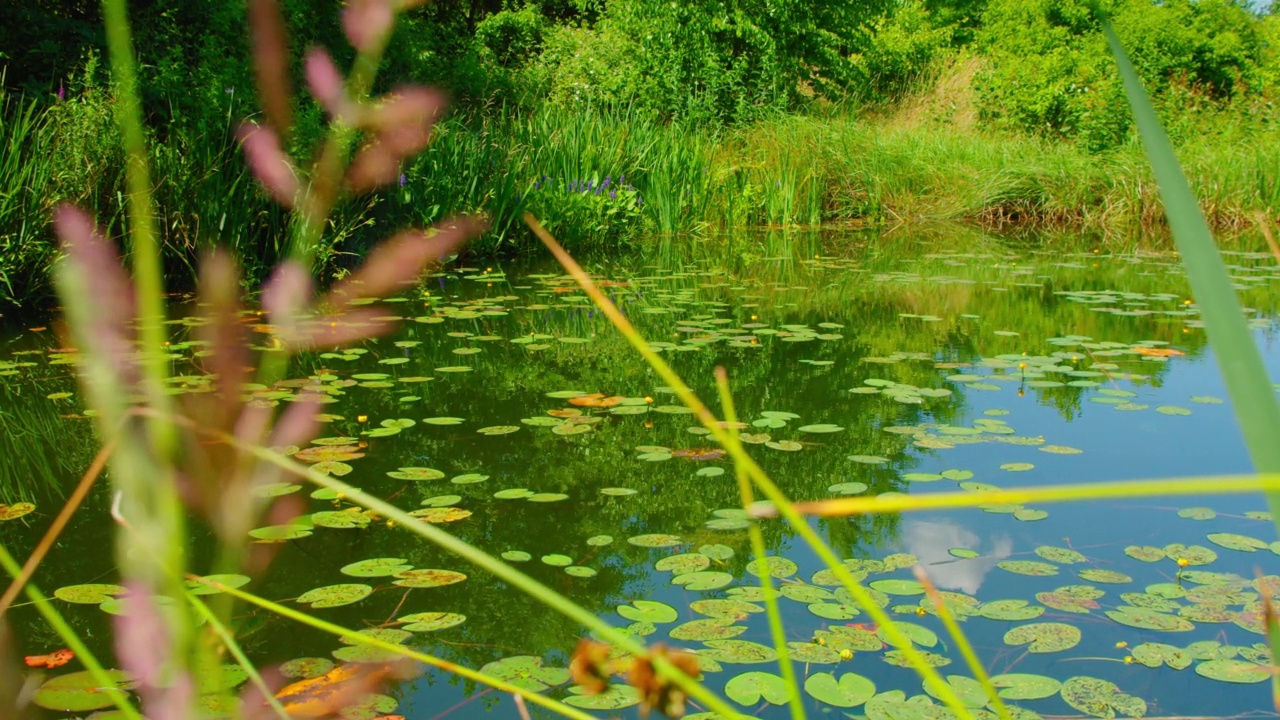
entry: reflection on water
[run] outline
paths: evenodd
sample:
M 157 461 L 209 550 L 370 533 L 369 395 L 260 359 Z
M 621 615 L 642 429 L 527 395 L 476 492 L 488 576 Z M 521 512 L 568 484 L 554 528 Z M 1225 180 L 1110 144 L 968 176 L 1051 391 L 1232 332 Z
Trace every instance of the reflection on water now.
M 944 590 L 956 590 L 971 595 L 976 595 L 986 576 L 998 563 L 1012 555 L 1013 540 L 1005 534 L 990 535 L 985 541 L 977 534 L 952 521 L 926 521 L 913 519 L 902 522 L 899 539 L 905 551 L 917 557 L 935 585 Z M 973 551 L 976 557 L 959 557 L 953 552 L 958 549 Z
M 994 238 L 950 233 L 936 237 L 777 235 L 700 247 L 693 256 L 593 260 L 589 265 L 639 329 L 705 399 L 715 397 L 711 371 L 722 364 L 730 374 L 749 449 L 791 498 L 812 499 L 859 493 L 922 492 L 1247 470 L 1247 461 L 1175 258 L 1157 253 L 1096 254 L 1093 247 L 1020 251 Z M 320 397 L 328 414 L 325 437 L 303 457 L 489 551 L 635 634 L 699 649 L 725 666 L 707 678 L 717 688 L 740 671 L 771 668 L 743 664 L 683 624 L 709 615 L 703 599 L 756 599 L 733 470 L 670 393 L 555 267 L 447 268 L 385 308 L 403 322 L 394 338 L 294 360 L 289 382 L 245 392 L 266 405 Z M 869 582 L 909 578 L 913 559 L 968 612 L 963 621 L 992 671 L 1106 678 L 1149 702 L 1149 714 L 1225 714 L 1266 705 L 1265 685 L 1230 685 L 1187 669 L 1174 685 L 1115 645 L 1218 639 L 1239 663 L 1257 656 L 1257 590 L 1253 568 L 1273 573 L 1272 531 L 1261 498 L 1207 498 L 1213 514 L 1178 517 L 1186 502 L 1007 507 L 903 517 L 875 516 L 816 522 L 829 543 Z M 471 668 L 517 654 L 563 662 L 582 629 L 462 562 L 324 493 L 308 499 L 310 515 L 251 590 L 287 602 L 319 587 L 367 583 L 368 598 L 315 613 L 354 629 L 390 627 L 409 614 L 443 611 L 467 616 L 460 625 L 417 632 L 406 642 Z M 47 334 L 17 333 L 0 361 L 0 421 L 5 422 L 0 502 L 36 501 L 40 512 L 0 525 L 0 537 L 15 553 L 28 553 L 95 450 L 64 350 Z M 767 545 L 780 559 L 789 635 L 812 662 L 804 672 L 857 672 L 888 689 L 919 695 L 920 682 L 887 652 L 859 648 L 853 661 L 834 660 L 809 639 L 867 621 L 782 525 L 765 523 Z M 42 567 L 37 581 L 46 589 L 114 579 L 106 492 L 99 488 Z M 246 649 L 261 663 L 309 656 L 351 658 L 350 647 L 274 616 L 248 613 L 242 619 Z M 394 692 L 406 717 L 512 712 L 506 700 L 430 673 Z M 1228 258 L 1262 343 L 1272 348 L 1276 269 L 1267 257 L 1236 253 Z M 1233 603 L 1205 607 L 1204 591 L 1178 596 L 1171 544 L 1210 546 L 1215 556 L 1187 586 L 1222 584 Z M 406 587 L 403 576 L 350 577 L 344 565 L 389 557 L 413 568 L 467 573 L 467 580 L 439 587 Z M 1008 642 L 1006 631 L 1029 622 L 1067 623 L 1083 630 L 1079 645 L 1045 654 Z M 175 394 L 207 389 L 198 346 L 178 322 L 172 337 Z M 881 583 L 885 607 L 938 634 L 944 631 L 909 585 Z M 91 604 L 62 606 L 96 651 L 109 655 L 105 613 Z M 16 609 L 23 652 L 45 653 L 60 645 L 30 608 Z M 614 609 L 636 599 L 657 599 L 677 610 L 674 623 L 627 620 Z M 1134 626 L 1117 607 L 1164 607 L 1153 623 L 1193 624 L 1172 633 Z M 1083 584 L 1103 592 L 1083 613 L 1061 609 L 1060 588 Z M 734 640 L 770 644 L 762 615 L 733 622 Z M 927 646 L 951 675 L 965 672 L 950 640 Z M 1044 715 L 1077 713 L 1057 695 L 1022 704 Z M 1224 546 L 1206 538 L 1223 532 L 1261 541 L 1256 553 Z M 1160 551 L 1152 563 L 1125 552 L 1132 544 Z M 209 539 L 198 534 L 195 556 L 210 559 Z M 312 488 L 283 486 L 269 491 L 310 496 Z M 1025 601 L 1016 613 L 995 600 Z

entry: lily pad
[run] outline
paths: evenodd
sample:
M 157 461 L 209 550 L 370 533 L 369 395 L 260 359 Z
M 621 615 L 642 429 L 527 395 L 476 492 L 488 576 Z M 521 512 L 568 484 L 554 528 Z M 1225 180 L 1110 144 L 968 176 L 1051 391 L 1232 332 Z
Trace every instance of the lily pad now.
M 1015 599 L 997 600 L 984 603 L 979 607 L 976 614 L 989 619 L 1008 621 L 1021 621 L 1030 620 L 1041 616 L 1045 612 L 1043 607 L 1029 605 L 1028 601 Z
M 311 605 L 312 608 L 325 608 L 342 606 L 352 604 L 366 598 L 372 594 L 373 588 L 365 584 L 338 584 L 313 589 L 304 593 L 297 598 L 297 602 Z
M 724 640 L 712 640 L 705 643 L 707 648 L 702 650 L 699 654 L 724 663 L 739 664 L 757 664 L 777 661 L 776 651 L 771 647 L 749 641 L 730 639 Z
M 403 558 L 373 558 L 348 564 L 342 567 L 339 571 L 343 574 L 355 577 L 382 577 L 394 575 L 399 572 L 411 569 L 411 565 L 406 564 L 407 560 Z
M 1071 549 L 1051 546 L 1040 546 L 1035 549 L 1035 553 L 1046 560 L 1061 564 L 1072 564 L 1086 562 L 1087 558 L 1082 554 L 1077 551 Z
M 123 586 L 111 584 L 82 584 L 62 587 L 54 590 L 54 596 L 66 602 L 78 604 L 90 604 L 95 605 L 100 604 L 126 592 Z
M 672 582 L 689 590 L 701 591 L 718 589 L 726 586 L 733 582 L 733 577 L 730 573 L 715 571 L 700 571 L 673 576 Z
M 647 600 L 637 600 L 630 604 L 617 606 L 617 612 L 626 619 L 639 622 L 643 621 L 657 623 L 670 623 L 678 619 L 678 613 L 675 608 L 662 602 Z
M 988 703 L 989 699 L 985 689 L 976 679 L 958 675 L 948 675 L 945 680 L 960 701 L 969 708 L 980 708 Z M 932 685 L 926 682 L 923 686 L 927 694 L 937 698 L 937 692 Z
M 1132 578 L 1126 574 L 1111 570 L 1095 568 L 1088 568 L 1077 571 L 1077 576 L 1084 580 L 1092 582 L 1111 584 L 1123 584 L 1132 582 Z
M 439 569 L 414 569 L 397 573 L 394 577 L 398 578 L 393 584 L 404 587 L 417 588 L 428 588 L 444 586 L 458 583 L 467 579 L 467 575 L 459 572 Z
M 918 581 L 907 579 L 882 579 L 871 582 L 869 586 L 873 588 L 889 595 L 908 596 L 923 595 L 925 592 L 924 586 Z
M 1185 650 L 1168 644 L 1147 642 L 1133 647 L 1131 653 L 1136 661 L 1148 667 L 1157 668 L 1165 665 L 1176 670 L 1181 670 L 1190 666 L 1193 661 L 1192 655 Z
M 1165 632 L 1184 632 L 1194 629 L 1194 624 L 1183 618 L 1143 608 L 1137 608 L 1130 606 L 1121 606 L 1115 610 L 1106 610 L 1106 615 L 1118 623 L 1134 627 Z
M 1165 559 L 1166 555 L 1163 549 L 1151 546 L 1141 546 L 1131 545 L 1124 549 L 1125 554 L 1135 559 L 1145 562 L 1156 562 Z
M 844 673 L 837 679 L 833 674 L 824 672 L 811 674 L 805 681 L 804 688 L 809 695 L 821 702 L 838 707 L 849 708 L 864 704 L 874 696 L 876 689 L 874 683 L 869 679 L 853 673 Z
M 739 704 L 746 706 L 754 706 L 762 700 L 770 704 L 777 705 L 785 704 L 790 696 L 790 686 L 779 676 L 771 673 L 752 671 L 737 675 L 729 680 L 724 689 L 725 695 Z
M 1012 700 L 1035 700 L 1048 698 L 1057 694 L 1061 688 L 1061 682 L 1053 678 L 1041 675 L 1020 673 L 1008 673 L 991 677 L 992 685 L 998 689 L 998 695 L 1002 698 Z
M 1219 659 L 1200 662 L 1195 668 L 1195 672 L 1204 677 L 1224 682 L 1248 684 L 1263 682 L 1271 678 L 1271 674 L 1266 666 L 1241 660 L 1231 659 Z
M 1268 543 L 1259 539 L 1243 535 L 1231 533 L 1212 533 L 1206 536 L 1208 540 L 1224 548 L 1245 552 L 1255 552 L 1259 549 L 1269 549 Z
M 1147 707 L 1145 702 L 1140 698 L 1123 693 L 1115 684 L 1109 681 L 1085 676 L 1075 676 L 1064 682 L 1060 691 L 1062 698 L 1072 707 L 1088 715 L 1101 718 L 1113 718 L 1118 715 L 1128 718 L 1140 718 L 1146 714 Z
M 997 566 L 1004 570 L 1017 574 L 1040 577 L 1057 575 L 1060 569 L 1055 565 L 1043 562 L 1026 560 L 1006 560 L 997 563 Z
M 1063 623 L 1034 623 L 1013 628 L 1004 634 L 1004 642 L 1009 645 L 1028 645 L 1028 653 L 1044 653 L 1059 652 L 1076 646 L 1080 642 L 1082 634 L 1079 628 Z
M 740 635 L 748 629 L 744 626 L 735 624 L 729 618 L 708 618 L 704 619 L 693 620 L 672 628 L 669 634 L 673 639 L 688 641 L 703 641 L 719 639 L 730 639 Z
M 399 470 L 387 472 L 387 476 L 397 479 L 415 481 L 427 481 L 445 478 L 445 473 L 432 468 L 418 467 L 402 467 L 398 469 Z
M 403 625 L 402 629 L 411 632 L 432 632 L 450 628 L 465 622 L 467 616 L 456 613 L 446 612 L 421 612 L 403 616 L 397 619 L 407 624 Z
M 635 546 L 654 548 L 669 547 L 681 544 L 683 541 L 679 536 L 667 534 L 646 534 L 635 536 L 628 538 L 627 542 Z
M 45 682 L 37 689 L 32 698 L 33 703 L 44 708 L 61 712 L 86 712 L 111 706 L 115 704 L 96 678 L 90 671 L 81 671 L 55 677 Z M 136 684 L 131 675 L 122 670 L 105 670 L 106 675 L 115 688 L 125 692 Z
M 775 556 L 768 556 L 754 560 L 747 565 L 746 570 L 753 575 L 761 576 L 766 570 L 771 577 L 782 579 L 794 575 L 798 570 L 798 566 L 795 562 L 783 557 Z
M 501 679 L 528 690 L 539 692 L 552 686 L 561 685 L 569 680 L 569 671 L 562 668 L 544 667 L 542 658 L 534 656 L 512 656 L 489 663 L 480 668 L 480 672 Z
M 587 694 L 585 690 L 576 686 L 569 688 L 570 695 L 566 696 L 563 700 L 566 704 L 583 709 L 596 710 L 616 710 L 634 706 L 639 704 L 641 698 L 637 690 L 629 685 L 612 684 L 604 692 L 595 694 Z

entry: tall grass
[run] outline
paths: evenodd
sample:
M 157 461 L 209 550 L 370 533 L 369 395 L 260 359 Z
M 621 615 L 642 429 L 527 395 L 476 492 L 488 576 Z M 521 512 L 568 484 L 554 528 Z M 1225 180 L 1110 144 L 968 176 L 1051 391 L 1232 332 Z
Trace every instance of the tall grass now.
M 1089 154 L 1072 145 L 1017 135 L 845 115 L 773 117 L 743 127 L 723 129 L 671 125 L 625 108 L 568 109 L 549 105 L 535 109 L 497 108 L 458 114 L 439 125 L 433 146 L 405 169 L 404 185 L 336 206 L 318 253 L 326 274 L 343 272 L 390 228 L 427 223 L 455 214 L 484 214 L 491 218 L 491 230 L 468 251 L 484 255 L 532 251 L 537 245 L 518 218 L 530 210 L 570 249 L 643 248 L 675 235 L 719 233 L 749 227 L 880 225 L 908 222 L 959 221 L 1000 228 L 1035 226 L 1083 230 L 1118 239 L 1165 228 L 1156 184 L 1137 141 L 1104 154 Z M 87 82 L 71 98 L 46 108 L 18 97 L 0 102 L 0 120 L 7 143 L 0 161 L 20 171 L 5 173 L 0 201 L 0 301 L 31 302 L 48 288 L 47 265 L 55 253 L 46 223 L 51 201 L 68 200 L 93 210 L 114 237 L 125 236 L 123 157 L 108 126 L 111 99 L 104 87 Z M 230 104 L 223 124 L 173 128 L 163 141 L 150 137 L 145 144 L 155 175 L 156 226 L 166 273 L 177 283 L 190 286 L 199 254 L 218 245 L 240 256 L 251 278 L 260 278 L 284 254 L 289 238 L 288 217 L 255 187 L 239 161 Z M 1253 129 L 1224 140 L 1192 134 L 1177 148 L 1211 226 L 1223 230 L 1247 230 L 1258 214 L 1280 215 L 1280 133 Z

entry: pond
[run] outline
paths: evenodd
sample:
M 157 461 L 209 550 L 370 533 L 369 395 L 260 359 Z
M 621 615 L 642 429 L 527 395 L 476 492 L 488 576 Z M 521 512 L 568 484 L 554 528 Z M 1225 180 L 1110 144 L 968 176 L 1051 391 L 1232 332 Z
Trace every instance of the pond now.
M 1249 472 L 1250 464 L 1176 256 L 1156 251 L 1113 252 L 1084 242 L 1049 249 L 968 233 L 890 235 L 793 235 L 705 246 L 683 256 L 598 259 L 587 264 L 641 332 L 715 410 L 714 367 L 727 368 L 748 449 L 792 500 Z M 781 719 L 788 710 L 761 701 L 744 672 L 777 672 L 733 469 L 696 421 L 557 266 L 447 266 L 387 307 L 404 321 L 395 335 L 354 348 L 296 358 L 284 384 L 246 389 L 260 403 L 284 403 L 306 394 L 328 397 L 325 432 L 308 448 L 281 448 L 502 558 L 645 641 L 698 650 L 708 683 L 752 714 Z M 967 667 L 911 571 L 917 562 L 947 596 L 981 658 L 1023 716 L 1234 716 L 1270 708 L 1259 593 L 1280 590 L 1280 547 L 1263 496 L 1226 495 L 973 509 L 816 520 L 812 523 L 962 694 L 971 694 Z M 278 484 L 260 492 L 305 498 L 308 514 L 290 524 L 254 530 L 254 538 L 279 550 L 266 573 L 246 588 L 330 621 L 408 644 L 455 663 L 516 677 L 584 707 L 598 701 L 568 689 L 566 673 L 530 667 L 563 668 L 584 630 L 499 580 L 312 485 Z M 807 548 L 779 521 L 762 522 L 798 672 L 809 678 L 808 711 L 884 718 L 939 716 L 915 675 Z M 52 331 L 13 331 L 0 358 L 0 502 L 34 502 L 36 511 L 0 523 L 2 542 L 19 558 L 28 555 L 96 451 L 69 353 Z M 99 487 L 66 530 L 35 578 L 92 647 L 109 659 L 108 621 L 117 601 L 77 586 L 115 583 L 109 492 Z M 322 672 L 334 662 L 386 659 L 275 615 L 246 610 L 240 618 L 245 649 L 260 664 L 285 663 L 294 678 Z M 516 712 L 509 697 L 428 671 L 350 717 L 467 718 Z M 1274 378 L 1280 368 L 1274 306 L 1280 270 L 1266 254 L 1229 253 L 1227 258 Z M 197 392 L 208 383 L 187 323 L 173 323 L 174 393 Z M 22 655 L 47 654 L 63 645 L 29 605 L 11 612 Z M 637 717 L 627 695 L 614 693 L 601 717 Z M 195 555 L 210 562 L 212 540 L 200 536 Z M 83 669 L 76 660 L 52 674 Z

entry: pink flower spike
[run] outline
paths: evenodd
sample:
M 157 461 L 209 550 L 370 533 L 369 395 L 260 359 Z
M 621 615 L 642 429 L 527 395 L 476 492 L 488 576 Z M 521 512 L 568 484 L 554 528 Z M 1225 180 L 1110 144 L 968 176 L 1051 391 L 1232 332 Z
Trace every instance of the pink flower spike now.
M 280 135 L 287 138 L 291 123 L 291 92 L 289 78 L 289 61 L 285 25 L 276 0 L 249 0 L 248 12 L 258 92 L 269 124 Z
M 297 340 L 300 316 L 310 304 L 312 293 L 312 281 L 309 273 L 299 262 L 291 260 L 280 264 L 264 286 L 262 294 L 262 304 L 271 323 L 276 326 L 276 336 L 288 344 Z
M 392 0 L 349 0 L 342 16 L 342 23 L 344 32 L 351 43 L 358 50 L 364 52 L 383 40 L 392 27 L 396 8 Z
M 466 241 L 478 235 L 485 228 L 485 223 L 477 218 L 456 218 L 427 232 L 417 230 L 400 233 L 374 247 L 363 264 L 346 280 L 333 289 L 326 299 L 333 307 L 341 307 L 356 297 L 381 297 L 402 290 L 405 284 L 415 281 L 428 265 L 439 262 Z
M 297 174 L 281 146 L 277 135 L 269 129 L 250 123 L 243 124 L 238 133 L 247 160 L 256 178 L 276 201 L 287 207 L 292 207 L 300 187 Z
M 341 119 L 348 124 L 354 124 L 355 107 L 347 100 L 344 78 L 329 54 L 325 50 L 313 47 L 307 50 L 304 62 L 306 79 L 310 92 L 317 101 L 332 117 Z
M 400 162 L 404 155 L 395 151 L 391 145 L 375 138 L 359 150 L 347 171 L 346 181 L 351 191 L 358 194 L 392 182 L 398 178 Z

